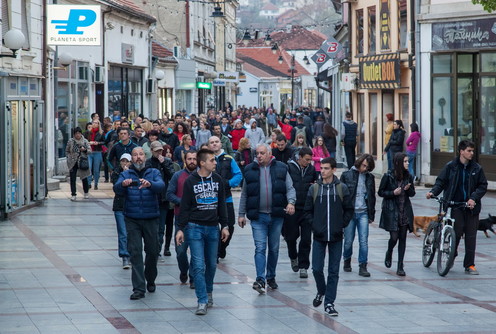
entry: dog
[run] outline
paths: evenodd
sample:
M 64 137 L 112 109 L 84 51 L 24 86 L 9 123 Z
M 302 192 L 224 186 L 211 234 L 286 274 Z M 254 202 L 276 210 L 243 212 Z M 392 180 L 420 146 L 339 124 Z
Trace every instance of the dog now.
M 416 216 L 414 217 L 413 226 L 413 232 L 415 236 L 420 237 L 419 233 L 418 235 L 417 233 L 417 229 L 419 228 L 423 229 L 424 233 L 425 234 L 428 227 L 431 222 L 436 221 L 437 221 L 438 217 L 437 215 L 433 216 Z
M 496 234 L 495 229 L 494 231 L 493 226 L 496 222 L 496 216 L 491 216 L 489 213 L 489 217 L 484 219 L 480 219 L 479 221 L 478 230 L 483 231 L 486 237 L 489 238 L 491 238 L 490 237 L 487 231 L 489 230 L 495 234 Z

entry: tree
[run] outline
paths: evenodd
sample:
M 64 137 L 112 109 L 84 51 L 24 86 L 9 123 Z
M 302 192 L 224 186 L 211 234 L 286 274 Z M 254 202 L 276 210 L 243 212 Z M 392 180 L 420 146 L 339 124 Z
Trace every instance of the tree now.
M 490 13 L 496 10 L 496 0 L 472 0 L 472 3 L 477 5 L 478 4 L 482 5 L 483 9 L 488 12 Z

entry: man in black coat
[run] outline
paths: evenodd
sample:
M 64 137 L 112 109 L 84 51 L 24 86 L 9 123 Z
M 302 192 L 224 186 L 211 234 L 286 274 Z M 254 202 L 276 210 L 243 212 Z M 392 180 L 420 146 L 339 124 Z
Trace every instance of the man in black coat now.
M 294 187 L 296 191 L 295 215 L 285 215 L 283 227 L 285 240 L 287 244 L 289 257 L 291 261 L 292 271 L 300 273 L 300 278 L 308 278 L 308 271 L 310 265 L 311 233 L 311 226 L 305 218 L 304 211 L 305 202 L 309 187 L 318 179 L 317 174 L 313 165 L 311 164 L 312 160 L 312 150 L 307 147 L 302 147 L 295 159 L 288 162 L 289 173 L 292 179 Z M 299 244 L 297 245 L 298 238 L 300 238 Z
M 288 161 L 292 158 L 294 151 L 292 147 L 288 144 L 287 139 L 284 134 L 281 134 L 276 137 L 276 141 L 277 147 L 272 149 L 272 154 L 276 160 L 282 162 L 288 165 Z

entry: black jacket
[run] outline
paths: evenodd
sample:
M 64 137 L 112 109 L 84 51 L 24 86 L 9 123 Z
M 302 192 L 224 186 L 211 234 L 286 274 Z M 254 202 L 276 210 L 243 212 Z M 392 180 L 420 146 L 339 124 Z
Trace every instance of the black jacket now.
M 303 169 L 300 166 L 296 161 L 290 160 L 288 163 L 289 173 L 291 177 L 293 182 L 293 186 L 296 191 L 296 196 L 295 209 L 303 210 L 305 205 L 306 198 L 308 191 L 309 187 L 317 180 L 317 175 L 314 166 L 310 164 L 309 166 Z
M 177 135 L 173 133 L 161 133 L 161 135 L 160 139 L 172 148 L 172 152 L 174 152 L 175 148 L 180 145 L 180 143 Z
M 293 147 L 289 146 L 289 144 L 287 144 L 286 148 L 282 151 L 280 151 L 277 147 L 272 149 L 272 154 L 275 158 L 276 160 L 285 163 L 283 164 L 288 164 L 288 162 L 293 156 L 294 151 Z
M 166 199 L 166 195 L 168 184 L 172 177 L 175 172 L 174 169 L 172 160 L 168 158 L 164 158 L 164 160 L 162 163 L 156 158 L 152 156 L 152 157 L 145 162 L 151 166 L 151 167 L 159 170 L 165 185 L 165 186 L 162 192 L 159 196 L 159 202 L 161 206 L 169 206 L 168 202 Z
M 338 178 L 334 176 L 333 181 L 328 184 L 323 184 L 321 180 L 310 186 L 306 198 L 304 210 L 305 218 L 312 226 L 313 236 L 313 240 L 328 242 L 338 242 L 343 239 L 344 229 L 349 223 L 353 215 L 353 208 L 348 188 L 342 184 L 342 190 L 343 198 L 341 199 L 337 188 L 340 183 Z M 316 194 L 314 201 L 314 187 L 318 187 Z
M 391 171 L 383 175 L 378 191 L 378 195 L 384 198 L 382 204 L 382 208 L 379 227 L 384 229 L 387 231 L 398 231 L 399 210 L 397 197 L 393 192 L 398 186 L 397 181 Z M 409 174 L 408 180 L 404 180 L 401 186 L 403 187 L 409 183 L 411 184 L 410 188 L 406 191 L 406 195 L 404 207 L 408 220 L 408 228 L 411 233 L 413 230 L 413 220 L 414 218 L 412 206 L 409 198 L 415 196 L 415 190 L 413 182 L 413 177 Z
M 389 141 L 384 150 L 387 153 L 390 149 L 393 154 L 398 152 L 402 152 L 404 150 L 405 132 L 403 129 L 399 128 L 400 129 L 394 129 L 392 133 Z
M 376 203 L 375 188 L 375 181 L 374 177 L 371 173 L 367 172 L 365 175 L 365 179 L 366 195 L 365 202 L 367 206 L 367 211 L 369 222 L 373 222 L 375 219 L 375 207 Z M 356 199 L 358 182 L 359 178 L 359 171 L 352 167 L 351 169 L 342 173 L 340 180 L 343 183 L 347 186 L 350 192 L 352 203 L 354 209 Z
M 462 168 L 464 167 L 461 163 L 459 157 L 447 163 L 437 178 L 434 186 L 430 192 L 437 196 L 444 190 L 443 196 L 447 201 L 452 201 L 456 195 L 456 191 L 461 188 L 460 180 Z M 471 199 L 475 201 L 476 205 L 472 211 L 471 209 L 472 214 L 477 215 L 481 212 L 481 198 L 486 194 L 488 183 L 483 170 L 479 164 L 471 160 L 466 167 L 469 176 L 468 181 L 468 188 L 466 200 Z
M 115 211 L 124 211 L 125 200 L 125 196 L 121 196 L 117 194 L 116 193 L 114 198 L 112 210 Z M 111 181 L 114 185 L 117 181 L 121 172 L 123 171 L 120 165 L 119 165 L 112 171 L 111 176 Z

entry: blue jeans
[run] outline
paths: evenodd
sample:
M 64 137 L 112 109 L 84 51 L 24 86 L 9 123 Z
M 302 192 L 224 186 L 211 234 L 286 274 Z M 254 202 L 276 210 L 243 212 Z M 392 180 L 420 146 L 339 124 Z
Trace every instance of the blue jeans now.
M 351 258 L 353 251 L 353 244 L 355 236 L 355 231 L 358 230 L 359 246 L 359 253 L 358 260 L 359 264 L 367 264 L 368 256 L 368 242 L 369 228 L 368 215 L 366 211 L 361 213 L 355 213 L 352 219 L 349 224 L 344 230 L 344 240 L 343 259 L 346 260 Z
M 388 150 L 386 153 L 388 165 L 388 170 L 392 170 L 393 166 L 393 155 L 391 151 L 392 150 Z
M 188 259 L 187 250 L 189 246 L 188 240 L 186 237 L 184 241 L 181 245 L 178 246 L 176 242 L 175 245 L 176 257 L 180 273 L 182 273 L 187 274 L 190 266 L 189 260 Z M 178 229 L 177 226 L 177 221 L 178 217 L 176 215 L 175 220 L 175 232 L 174 236 L 176 234 Z M 191 274 L 190 276 L 190 281 L 191 279 Z M 174 237 L 174 241 L 175 243 L 175 239 Z
M 342 240 L 335 242 L 325 242 L 314 240 L 312 247 L 312 265 L 313 275 L 316 282 L 317 290 L 317 294 L 325 295 L 324 304 L 333 304 L 336 298 L 339 275 L 340 258 L 341 258 L 343 244 Z M 323 270 L 324 268 L 324 264 L 326 247 L 328 247 L 328 270 L 327 285 L 326 282 Z
M 207 293 L 211 293 L 213 290 L 213 282 L 216 270 L 217 260 L 217 255 L 219 240 L 219 226 L 205 226 L 189 222 L 185 230 L 186 238 L 189 243 L 191 254 L 191 271 L 195 285 L 195 292 L 199 303 L 208 303 L 208 297 Z
M 126 224 L 125 224 L 123 211 L 114 211 L 114 217 L 115 217 L 118 236 L 118 251 L 119 257 L 130 257 L 129 253 L 127 249 L 127 237 Z
M 414 170 L 415 168 L 416 152 L 412 152 L 406 151 L 406 154 L 408 158 L 409 164 L 408 170 L 410 174 L 410 175 L 415 176 L 415 172 Z
M 95 186 L 97 186 L 99 181 L 100 175 L 100 171 L 101 165 L 103 161 L 102 152 L 93 152 L 88 155 L 88 159 L 91 172 L 91 174 L 88 178 L 88 181 L 90 186 L 94 176 L 95 182 Z
M 283 224 L 283 218 L 271 218 L 270 214 L 259 213 L 259 217 L 258 220 L 252 220 L 251 223 L 252 230 L 255 246 L 255 256 L 254 254 L 257 278 L 263 280 L 276 278 L 276 268 L 278 259 L 281 231 Z M 267 242 L 268 244 L 268 253 L 266 256 L 267 250 Z

